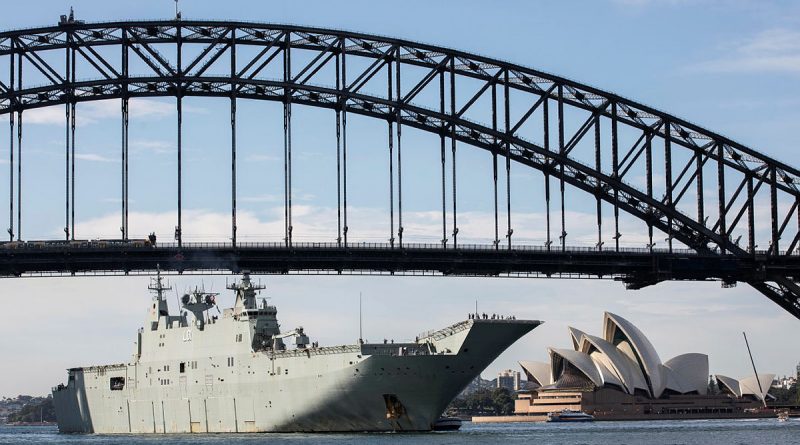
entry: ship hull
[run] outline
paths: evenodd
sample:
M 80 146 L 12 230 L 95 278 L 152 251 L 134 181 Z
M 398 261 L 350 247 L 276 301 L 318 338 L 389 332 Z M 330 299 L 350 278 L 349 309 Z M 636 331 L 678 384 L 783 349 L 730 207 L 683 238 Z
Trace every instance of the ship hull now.
M 409 344 L 354 345 L 277 353 L 254 353 L 176 373 L 172 367 L 167 371 L 138 363 L 70 370 L 70 381 L 53 391 L 59 430 L 66 433 L 130 434 L 270 432 L 429 431 L 449 402 L 505 349 L 540 323 L 531 321 L 469 320 L 439 332 L 436 336 Z M 126 382 L 124 388 L 111 389 L 112 378 Z M 424 354 L 418 353 L 423 344 L 433 352 Z

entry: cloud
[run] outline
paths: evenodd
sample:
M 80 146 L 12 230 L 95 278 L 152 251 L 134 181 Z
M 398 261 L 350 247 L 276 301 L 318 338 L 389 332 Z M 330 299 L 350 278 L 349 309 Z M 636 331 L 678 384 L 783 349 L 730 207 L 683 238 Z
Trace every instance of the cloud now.
M 250 196 L 246 196 L 237 199 L 241 202 L 262 203 L 266 202 L 273 203 L 281 201 L 284 197 L 272 194 L 262 194 L 264 195 Z
M 257 206 L 255 210 L 239 209 L 237 216 L 237 235 L 240 241 L 277 242 L 284 240 L 284 220 L 283 195 L 263 194 L 238 198 L 243 203 L 267 203 L 267 207 Z M 293 241 L 298 242 L 334 242 L 337 237 L 337 208 L 303 204 L 314 197 L 300 194 L 296 198 L 293 207 Z M 204 209 L 183 209 L 183 241 L 228 241 L 231 235 L 231 216 L 229 212 Z M 372 207 L 348 207 L 348 240 L 352 242 L 387 242 L 391 236 L 388 209 Z M 440 211 L 407 211 L 403 213 L 404 242 L 434 244 L 441 243 L 442 223 Z M 492 244 L 494 236 L 494 213 L 479 211 L 459 212 L 458 239 L 461 244 Z M 153 231 L 171 241 L 177 217 L 175 211 L 162 212 L 133 212 L 129 214 L 129 225 L 132 238 L 143 238 Z M 516 245 L 543 246 L 546 240 L 546 215 L 536 212 L 519 212 L 512 215 L 513 241 Z M 567 211 L 565 217 L 567 221 L 567 246 L 594 247 L 597 241 L 596 216 L 592 213 Z M 120 221 L 118 213 L 110 214 L 76 222 L 76 236 L 84 239 L 114 237 L 118 235 Z M 638 221 L 620 218 L 620 246 L 644 248 L 649 241 L 646 232 Z M 551 238 L 555 245 L 559 243 L 558 233 L 560 226 L 554 219 Z M 664 237 L 657 233 L 654 240 L 658 247 L 665 247 Z M 500 242 L 505 243 L 505 224 L 500 223 Z M 607 247 L 613 244 L 610 233 L 603 233 Z M 54 227 L 51 232 L 54 237 L 61 237 L 61 227 Z M 447 237 L 451 238 L 451 217 L 448 213 Z M 395 232 L 399 229 L 395 220 Z
M 692 69 L 711 72 L 728 73 L 788 73 L 795 74 L 800 73 L 800 31 L 782 28 L 776 28 L 767 30 L 733 43 L 727 51 L 728 53 L 704 62 L 694 65 Z
M 104 120 L 113 119 L 121 120 L 121 104 L 119 100 L 110 99 L 83 103 L 78 106 L 76 112 L 76 126 L 84 126 L 94 124 Z M 143 98 L 131 98 L 129 105 L 129 115 L 131 119 L 159 119 L 173 115 L 176 111 L 173 103 L 160 100 Z M 51 125 L 66 126 L 66 117 L 65 106 L 51 106 L 29 110 L 23 113 L 23 124 Z M 202 108 L 194 108 L 189 112 L 202 112 Z
M 281 160 L 282 162 L 282 158 L 277 156 L 272 155 L 260 154 L 251 154 L 246 157 L 246 160 L 252 162 L 269 162 Z
M 640 8 L 665 5 L 670 6 L 678 5 L 687 3 L 691 0 L 613 0 L 611 1 L 619 6 L 626 7 L 631 7 Z
M 129 147 L 132 153 L 142 152 L 158 154 L 170 154 L 176 151 L 175 145 L 173 142 L 162 140 L 131 140 L 129 143 Z
M 117 163 L 121 160 L 112 158 L 98 154 L 92 153 L 76 153 L 74 157 L 78 160 L 81 160 L 95 162 Z

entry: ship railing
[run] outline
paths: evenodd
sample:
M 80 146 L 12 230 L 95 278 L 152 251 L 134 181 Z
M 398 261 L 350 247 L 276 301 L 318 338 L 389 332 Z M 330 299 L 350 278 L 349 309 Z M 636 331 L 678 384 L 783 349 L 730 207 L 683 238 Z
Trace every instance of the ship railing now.
M 355 352 L 360 352 L 361 348 L 357 345 L 341 345 L 343 346 L 310 347 L 302 349 L 289 349 L 281 351 L 276 351 L 266 350 L 264 352 L 276 358 L 283 357 L 294 357 L 316 355 L 328 355 Z
M 426 339 L 430 339 L 436 341 L 453 335 L 457 333 L 465 330 L 469 328 L 472 324 L 472 322 L 468 320 L 465 320 L 439 330 L 430 330 L 419 334 L 418 338 L 421 340 Z
M 425 346 L 414 343 L 395 343 L 391 344 L 363 345 L 367 347 L 362 349 L 363 353 L 370 355 L 393 356 L 414 356 L 431 355 L 431 351 Z

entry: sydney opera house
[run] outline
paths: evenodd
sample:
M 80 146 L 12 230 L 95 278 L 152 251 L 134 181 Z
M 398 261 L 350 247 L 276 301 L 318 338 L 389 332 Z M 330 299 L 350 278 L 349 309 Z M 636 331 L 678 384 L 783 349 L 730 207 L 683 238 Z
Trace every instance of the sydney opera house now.
M 685 353 L 662 362 L 654 346 L 636 326 L 620 316 L 606 312 L 603 321 L 602 336 L 595 336 L 570 327 L 569 331 L 573 349 L 548 348 L 550 363 L 526 361 L 520 363 L 532 387 L 532 391 L 520 393 L 515 406 L 515 414 L 539 416 L 566 408 L 591 413 L 600 418 L 626 418 L 735 417 L 762 407 L 774 375 L 760 374 L 739 380 L 720 375 L 714 376 L 719 389 L 709 395 L 709 363 L 707 355 L 699 353 Z

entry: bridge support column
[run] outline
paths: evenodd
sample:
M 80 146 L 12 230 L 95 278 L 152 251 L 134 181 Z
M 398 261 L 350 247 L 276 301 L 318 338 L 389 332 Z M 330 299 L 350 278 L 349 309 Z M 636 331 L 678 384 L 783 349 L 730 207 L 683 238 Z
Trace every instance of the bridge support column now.
M 236 145 L 237 141 L 237 131 L 236 127 L 237 115 L 237 100 L 236 93 L 238 86 L 236 83 L 231 86 L 230 111 L 231 141 L 231 241 L 233 246 L 236 247 L 237 241 L 237 171 Z M 236 60 L 236 36 L 235 29 L 230 31 L 232 42 L 230 48 L 231 53 L 230 62 L 231 78 L 237 77 Z
M 15 114 L 14 109 L 16 104 L 12 104 L 9 114 L 9 226 L 7 230 L 9 235 L 9 241 L 14 241 L 14 151 L 14 144 Z M 9 58 L 9 93 L 13 96 L 15 89 L 15 59 L 13 53 Z M 15 48 L 15 41 L 11 39 L 11 49 Z

